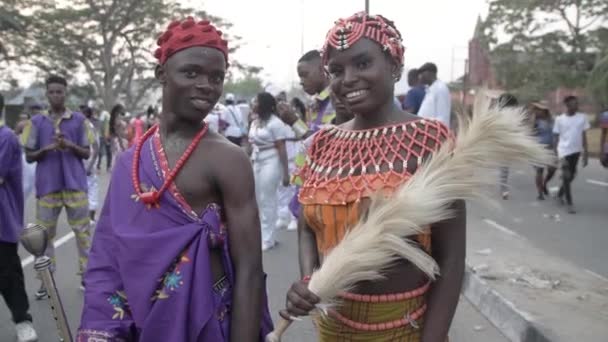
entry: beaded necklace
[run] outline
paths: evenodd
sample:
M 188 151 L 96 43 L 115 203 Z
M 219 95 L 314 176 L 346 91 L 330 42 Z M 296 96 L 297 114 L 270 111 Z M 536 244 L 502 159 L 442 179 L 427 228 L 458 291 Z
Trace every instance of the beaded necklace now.
M 157 205 L 161 196 L 173 182 L 177 175 L 181 170 L 189 158 L 200 141 L 206 133 L 208 129 L 208 125 L 205 123 L 202 129 L 197 134 L 190 144 L 176 163 L 173 169 L 169 173 L 165 179 L 164 183 L 158 191 L 150 191 L 144 192 L 142 191 L 139 177 L 139 161 L 141 153 L 141 150 L 145 141 L 159 129 L 158 124 L 150 128 L 141 138 L 137 143 L 134 153 L 132 168 L 132 179 L 136 194 L 142 201 L 145 205 Z

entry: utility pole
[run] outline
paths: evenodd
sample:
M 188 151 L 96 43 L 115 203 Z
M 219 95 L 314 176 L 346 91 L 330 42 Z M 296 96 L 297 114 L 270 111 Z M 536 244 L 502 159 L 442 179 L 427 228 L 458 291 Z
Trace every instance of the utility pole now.
M 368 15 L 370 13 L 369 10 L 369 0 L 365 0 L 365 11 Z

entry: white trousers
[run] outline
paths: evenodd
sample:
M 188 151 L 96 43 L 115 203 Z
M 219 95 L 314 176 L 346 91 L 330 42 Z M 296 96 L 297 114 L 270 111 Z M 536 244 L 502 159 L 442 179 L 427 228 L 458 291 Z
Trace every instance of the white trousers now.
M 24 199 L 27 199 L 34 189 L 35 181 L 36 163 L 27 163 L 24 152 L 22 155 L 22 171 L 23 175 L 22 182 L 23 180 Z
M 256 199 L 258 204 L 263 243 L 274 243 L 274 233 L 276 229 L 276 225 L 278 214 L 278 198 L 277 193 L 281 180 L 281 164 L 278 155 L 265 157 L 263 160 L 254 160 L 253 165 L 255 184 Z
M 294 218 L 289 209 L 289 204 L 295 194 L 295 186 L 291 185 L 284 187 L 281 184 L 278 188 L 278 219 L 288 224 Z M 296 169 L 294 160 L 289 160 L 289 171 L 292 175 Z
M 99 188 L 98 183 L 98 177 L 97 175 L 93 173 L 92 175 L 88 176 L 87 175 L 88 193 L 89 210 L 94 211 L 96 211 L 98 207 Z

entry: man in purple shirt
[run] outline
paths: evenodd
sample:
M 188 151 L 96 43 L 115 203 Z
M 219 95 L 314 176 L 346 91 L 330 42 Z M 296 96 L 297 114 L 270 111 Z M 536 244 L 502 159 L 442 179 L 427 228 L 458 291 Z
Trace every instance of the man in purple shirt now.
M 424 85 L 420 82 L 418 69 L 411 69 L 408 73 L 408 84 L 411 88 L 406 95 L 403 105 L 404 110 L 413 114 L 417 114 L 420 108 L 425 96 L 425 90 Z
M 46 253 L 53 261 L 52 269 L 54 269 L 54 248 L 53 243 L 56 233 L 57 220 L 62 208 L 66 208 L 68 222 L 75 234 L 79 257 L 79 274 L 83 273 L 86 266 L 90 241 L 86 172 L 83 161 L 89 157 L 90 153 L 89 147 L 93 141 L 92 132 L 88 129 L 85 116 L 80 113 L 71 111 L 65 107 L 65 102 L 67 83 L 64 78 L 57 76 L 51 76 L 46 80 L 47 96 L 50 107 L 48 113 L 34 115 L 25 126 L 22 138 L 22 142 L 26 150 L 26 158 L 29 163 L 37 162 L 35 187 L 37 200 L 36 217 L 36 222 L 48 228 L 49 236 L 49 241 Z M 46 289 L 42 286 L 35 296 L 40 299 L 46 297 Z
M 22 177 L 21 148 L 17 138 L 13 131 L 4 125 L 1 116 L 4 105 L 4 99 L 0 94 L 0 160 L 3 160 L 0 164 L 0 293 L 6 302 L 16 326 L 18 341 L 34 341 L 38 338 L 32 324 L 32 316 L 28 313 L 29 307 L 27 295 L 25 291 L 23 272 L 20 259 L 17 252 L 19 235 L 23 226 L 24 208 L 24 197 L 22 185 Z

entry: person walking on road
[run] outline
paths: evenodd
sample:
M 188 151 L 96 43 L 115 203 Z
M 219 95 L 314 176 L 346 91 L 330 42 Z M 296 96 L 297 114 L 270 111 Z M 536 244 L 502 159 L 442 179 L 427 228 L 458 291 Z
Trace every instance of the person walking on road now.
M 451 97 L 448 86 L 442 81 L 437 78 L 438 69 L 434 63 L 426 63 L 418 69 L 420 80 L 424 85 L 428 86 L 424 98 L 417 114 L 423 118 L 432 119 L 436 119 L 440 121 L 448 127 L 451 125 Z
M 3 160 L 0 164 L 0 292 L 11 312 L 16 331 L 18 342 L 32 342 L 37 340 L 37 335 L 32 323 L 32 317 L 29 313 L 29 303 L 25 289 L 24 276 L 18 252 L 18 246 L 19 236 L 24 224 L 24 195 L 22 181 L 22 150 L 17 137 L 12 130 L 5 126 L 2 120 L 2 113 L 4 105 L 4 98 L 0 94 L 0 160 Z
M 251 158 L 254 172 L 256 197 L 259 206 L 262 236 L 262 250 L 266 251 L 277 245 L 274 237 L 278 216 L 278 189 L 281 185 L 285 187 L 289 186 L 289 171 L 288 158 L 285 143 L 287 126 L 276 116 L 276 100 L 271 94 L 264 92 L 257 95 L 257 117 L 253 122 L 249 131 L 249 143 L 252 148 Z
M 584 168 L 588 165 L 587 142 L 586 131 L 591 127 L 585 114 L 578 112 L 579 107 L 578 98 L 574 96 L 569 96 L 564 99 L 564 103 L 566 107 L 566 112 L 557 117 L 553 129 L 554 137 L 554 141 L 561 171 L 562 181 L 557 197 L 560 204 L 564 204 L 564 197 L 568 213 L 575 214 L 576 210 L 573 204 L 571 185 L 576 175 L 579 160 L 582 159 L 582 164 Z
M 69 224 L 75 234 L 78 251 L 79 274 L 83 274 L 86 267 L 90 242 L 90 226 L 86 171 L 83 161 L 90 157 L 90 150 L 94 137 L 88 126 L 86 117 L 78 112 L 73 112 L 65 106 L 67 82 L 62 76 L 50 76 L 46 82 L 47 97 L 50 105 L 48 113 L 34 115 L 27 123 L 22 136 L 22 142 L 25 148 L 27 162 L 37 162 L 36 173 L 36 222 L 48 229 L 48 244 L 45 253 L 52 260 L 51 271 L 55 269 L 54 239 L 57 231 L 57 223 L 61 210 L 65 207 Z M 40 300 L 48 295 L 46 290 L 42 284 L 35 296 Z
M 538 142 L 543 145 L 548 149 L 553 150 L 553 127 L 554 121 L 548 108 L 544 103 L 540 102 L 531 103 L 531 114 L 533 115 L 534 133 L 538 139 Z M 536 173 L 535 178 L 535 182 L 538 194 L 537 199 L 542 201 L 549 194 L 547 185 L 553 177 L 556 171 L 555 167 L 551 165 L 546 166 L 535 166 Z
M 503 200 L 507 200 L 509 198 L 510 194 L 508 182 L 510 168 L 508 166 L 504 166 L 499 169 L 500 175 L 500 188 L 501 196 Z M 520 104 L 517 99 L 514 95 L 507 93 L 501 95 L 498 99 L 498 106 L 503 107 L 516 107 Z
M 87 125 L 89 126 L 89 130 L 94 136 L 92 147 L 91 155 L 85 162 L 87 177 L 88 192 L 89 212 L 92 227 L 95 225 L 96 213 L 99 200 L 99 192 L 98 175 L 94 167 L 100 150 L 99 141 L 93 120 L 94 113 L 92 108 L 86 106 L 83 110 L 83 114 L 87 117 Z

